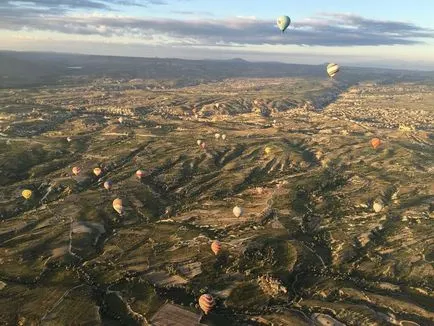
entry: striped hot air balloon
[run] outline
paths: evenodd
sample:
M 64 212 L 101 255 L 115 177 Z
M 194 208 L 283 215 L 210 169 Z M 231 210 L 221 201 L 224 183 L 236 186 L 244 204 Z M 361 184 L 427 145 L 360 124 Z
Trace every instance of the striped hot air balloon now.
M 205 315 L 209 313 L 214 307 L 215 306 L 215 302 L 213 298 L 210 294 L 204 294 L 200 296 L 199 301 L 199 305 L 205 314 Z
M 97 167 L 93 169 L 93 173 L 97 176 L 99 176 L 102 172 L 101 168 Z
M 136 171 L 136 175 L 138 179 L 140 179 L 144 177 L 145 176 L 145 172 L 144 171 L 139 169 L 139 170 Z
M 373 138 L 370 143 L 371 143 L 371 146 L 375 149 L 377 149 L 381 144 L 381 140 L 378 138 Z
M 338 64 L 334 63 L 329 63 L 327 67 L 327 71 L 328 75 L 332 78 L 340 71 L 340 66 Z
M 80 167 L 78 167 L 74 166 L 72 169 L 72 171 L 74 175 L 78 175 L 81 171 Z
M 114 209 L 119 215 L 123 215 L 124 211 L 124 209 L 123 204 L 121 199 L 117 198 L 113 201 L 113 205 L 112 203 Z
M 221 242 L 217 240 L 214 240 L 211 245 L 211 249 L 216 256 L 220 251 L 222 247 L 222 246 Z

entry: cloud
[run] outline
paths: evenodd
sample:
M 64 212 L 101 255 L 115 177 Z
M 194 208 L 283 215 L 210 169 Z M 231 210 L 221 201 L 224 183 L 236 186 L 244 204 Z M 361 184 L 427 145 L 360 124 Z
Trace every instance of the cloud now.
M 148 5 L 164 5 L 168 3 L 164 0 L 91 0 L 20 0 L 16 1 L 6 0 L 0 0 L 0 10 L 14 9 L 18 12 L 25 13 L 29 10 L 50 10 L 53 12 L 63 13 L 70 10 L 78 9 L 113 10 L 113 6 L 134 6 L 145 7 Z
M 125 0 L 98 1 L 94 0 L 38 0 L 38 6 L 19 6 L 14 2 L 0 0 L 0 29 L 18 31 L 23 30 L 56 32 L 77 35 L 94 35 L 108 38 L 113 37 L 129 37 L 133 39 L 158 39 L 165 44 L 214 46 L 266 45 L 293 44 L 307 46 L 366 46 L 389 45 L 407 45 L 422 44 L 429 40 L 434 38 L 434 30 L 404 22 L 368 19 L 357 15 L 334 13 L 323 13 L 315 17 L 299 22 L 294 22 L 286 34 L 282 36 L 272 21 L 249 17 L 222 19 L 179 19 L 141 18 L 110 15 L 102 13 L 98 15 L 79 15 L 73 12 L 61 12 L 64 8 L 73 6 L 82 8 L 101 5 L 103 10 L 115 4 L 134 5 L 139 5 L 139 1 Z M 140 1 L 141 5 L 152 4 L 165 4 L 163 0 Z M 48 7 L 51 11 L 41 11 L 41 5 Z M 7 7 L 1 8 L 2 3 L 8 3 Z M 65 7 L 54 6 L 59 3 Z

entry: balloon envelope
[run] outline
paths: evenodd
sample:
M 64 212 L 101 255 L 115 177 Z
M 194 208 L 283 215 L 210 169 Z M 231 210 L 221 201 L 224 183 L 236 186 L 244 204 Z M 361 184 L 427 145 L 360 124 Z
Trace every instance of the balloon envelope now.
M 224 134 L 220 137 L 224 140 L 226 139 L 226 134 Z
M 279 16 L 277 20 L 277 25 L 282 32 L 284 32 L 289 26 L 291 22 L 291 21 L 290 17 L 286 16 Z
M 333 78 L 340 70 L 340 66 L 334 63 L 329 63 L 327 67 L 327 72 L 329 76 Z
M 101 169 L 97 167 L 98 168 L 94 168 L 93 173 L 97 176 L 99 176 L 102 172 L 102 170 Z
M 145 172 L 142 170 L 137 170 L 136 172 L 136 176 L 140 179 L 145 176 Z
M 220 241 L 216 240 L 214 241 L 213 241 L 211 245 L 211 249 L 215 255 L 217 255 L 221 249 L 222 245 L 221 245 Z
M 72 138 L 71 137 L 67 137 L 67 141 L 70 142 L 72 141 Z
M 82 170 L 78 167 L 74 167 L 73 166 L 72 171 L 74 175 L 78 175 L 81 171 Z
M 202 142 L 202 140 L 197 140 L 197 145 L 200 146 Z
M 216 133 L 215 136 L 216 139 L 219 139 L 221 135 L 218 133 Z
M 233 213 L 237 218 L 241 216 L 242 216 L 243 212 L 242 208 L 238 206 L 235 206 L 233 209 Z
M 22 195 L 26 200 L 30 199 L 32 195 L 32 191 L 28 189 L 24 189 L 26 190 L 23 190 L 21 194 L 22 194 Z
M 201 146 L 202 149 L 205 149 L 206 146 L 205 142 L 202 142 L 200 146 Z
M 116 198 L 113 202 L 113 207 L 116 212 L 120 215 L 122 215 L 124 211 L 122 200 L 118 198 Z
M 374 149 L 378 148 L 381 144 L 381 140 L 378 138 L 373 138 L 371 141 L 371 145 Z
M 264 151 L 265 151 L 266 154 L 270 154 L 272 150 L 271 147 L 266 147 Z
M 110 180 L 106 180 L 108 181 L 104 182 L 104 188 L 108 190 L 110 190 L 112 187 L 112 182 Z
M 204 294 L 200 296 L 199 300 L 199 304 L 200 308 L 204 311 L 205 314 L 207 314 L 211 311 L 215 304 L 213 297 L 209 294 Z

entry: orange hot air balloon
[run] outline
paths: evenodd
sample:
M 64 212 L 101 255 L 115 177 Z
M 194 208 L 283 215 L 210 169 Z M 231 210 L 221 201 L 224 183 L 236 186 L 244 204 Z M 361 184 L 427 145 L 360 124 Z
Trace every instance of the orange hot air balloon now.
M 120 215 L 122 215 L 124 213 L 124 209 L 123 204 L 121 199 L 117 198 L 113 201 L 113 207 L 116 212 Z
M 371 145 L 374 149 L 378 148 L 381 144 L 381 140 L 378 138 L 373 138 L 371 141 Z
M 93 173 L 97 176 L 99 176 L 102 172 L 102 170 L 98 167 L 97 167 L 93 169 Z
M 220 251 L 222 246 L 222 245 L 220 241 L 216 240 L 214 240 L 211 245 L 211 249 L 216 256 Z
M 74 167 L 73 166 L 72 171 L 74 175 L 78 175 L 81 171 L 82 170 L 78 167 Z
M 200 296 L 199 300 L 199 304 L 200 308 L 204 311 L 205 315 L 209 313 L 213 308 L 215 305 L 215 303 L 213 297 L 209 294 L 204 294 Z
M 112 187 L 112 182 L 109 180 L 108 180 L 104 182 L 104 185 L 103 185 L 106 190 L 110 190 Z

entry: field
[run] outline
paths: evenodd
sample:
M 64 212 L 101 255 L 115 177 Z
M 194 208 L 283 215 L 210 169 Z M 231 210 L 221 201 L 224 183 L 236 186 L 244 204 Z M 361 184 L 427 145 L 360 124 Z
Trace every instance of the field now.
M 0 90 L 0 324 L 41 325 L 132 325 L 163 324 L 165 319 L 180 317 L 179 326 L 196 321 L 208 325 L 430 325 L 434 324 L 434 106 L 434 76 L 388 72 L 387 80 L 367 71 L 350 70 L 348 79 L 329 80 L 314 69 L 297 76 L 227 75 L 222 62 L 222 74 L 203 81 L 201 69 L 188 83 L 181 77 L 118 76 L 116 71 L 100 77 L 99 70 L 47 77 L 48 82 L 20 86 L 18 77 Z M 209 315 L 201 315 L 197 300 L 202 293 L 211 293 L 217 305 Z M 113 199 L 121 197 L 126 212 L 120 217 L 112 207 Z M 209 247 L 216 238 L 223 244 L 218 256 Z M 21 197 L 23 188 L 34 192 L 29 201 Z M 369 142 L 377 136 L 382 144 L 374 150 Z M 235 205 L 243 208 L 240 218 L 232 213 Z M 102 183 L 111 179 L 114 188 L 106 190 Z M 139 180 L 134 173 L 140 168 L 146 175 Z M 98 177 L 91 172 L 97 166 L 104 172 Z M 78 176 L 72 173 L 73 166 L 82 168 Z M 374 203 L 381 203 L 381 210 L 373 210 Z M 207 145 L 198 147 L 198 139 Z

